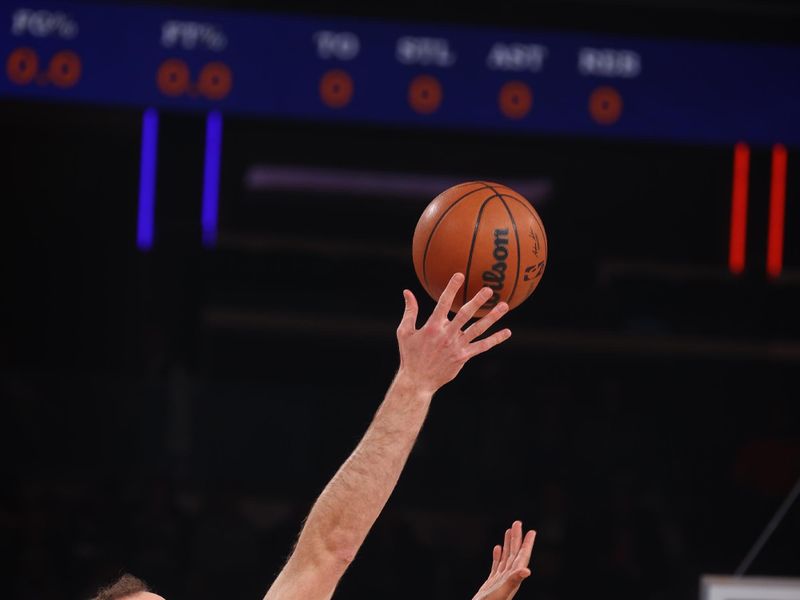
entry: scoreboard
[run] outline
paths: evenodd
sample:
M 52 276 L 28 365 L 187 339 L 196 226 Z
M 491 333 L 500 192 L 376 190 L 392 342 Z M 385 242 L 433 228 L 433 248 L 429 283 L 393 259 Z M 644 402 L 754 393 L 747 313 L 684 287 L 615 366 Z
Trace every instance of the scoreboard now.
M 237 114 L 255 117 L 345 121 L 420 127 L 437 127 L 728 144 L 739 142 L 763 146 L 800 144 L 800 47 L 759 44 L 716 43 L 458 26 L 432 26 L 418 23 L 306 17 L 275 14 L 191 10 L 165 7 L 46 3 L 5 6 L 0 36 L 0 49 L 5 65 L 0 94 L 7 97 Z
M 302 16 L 288 14 L 200 10 L 173 7 L 58 3 L 7 4 L 1 9 L 0 52 L 6 69 L 0 77 L 0 98 L 123 107 L 142 111 L 136 246 L 145 251 L 152 247 L 156 236 L 155 209 L 159 164 L 159 121 L 162 113 L 193 112 L 206 116 L 202 177 L 201 224 L 203 245 L 214 247 L 217 241 L 223 124 L 226 117 L 318 123 L 364 124 L 409 129 L 487 132 L 707 145 L 733 151 L 728 234 L 728 270 L 736 276 L 745 272 L 751 216 L 767 211 L 766 273 L 774 279 L 782 274 L 790 158 L 800 141 L 800 46 L 711 42 L 611 36 L 595 34 Z M 762 157 L 771 155 L 766 183 Z

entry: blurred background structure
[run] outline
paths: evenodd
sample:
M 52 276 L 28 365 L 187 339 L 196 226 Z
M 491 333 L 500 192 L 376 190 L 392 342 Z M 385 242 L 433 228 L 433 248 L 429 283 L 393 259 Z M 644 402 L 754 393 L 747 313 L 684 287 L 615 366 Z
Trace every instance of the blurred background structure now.
M 696 599 L 702 573 L 732 574 L 800 473 L 800 320 L 800 10 L 793 1 L 500 1 L 456 8 L 430 3 L 195 1 L 183 3 L 3 4 L 1 33 L 0 128 L 8 146 L 3 161 L 3 279 L 0 363 L 2 470 L 0 545 L 7 599 L 84 598 L 127 569 L 170 599 L 259 598 L 280 567 L 313 500 L 367 426 L 397 366 L 395 331 L 406 286 L 431 310 L 411 264 L 411 236 L 420 212 L 438 191 L 463 180 L 484 179 L 505 182 L 532 200 L 549 231 L 550 262 L 535 295 L 505 319 L 515 334 L 506 345 L 472 363 L 439 394 L 400 484 L 338 592 L 339 598 L 470 598 L 488 573 L 491 548 L 514 517 L 538 530 L 532 576 L 520 599 Z M 800 576 L 800 508 L 795 506 L 753 563 L 755 575 Z

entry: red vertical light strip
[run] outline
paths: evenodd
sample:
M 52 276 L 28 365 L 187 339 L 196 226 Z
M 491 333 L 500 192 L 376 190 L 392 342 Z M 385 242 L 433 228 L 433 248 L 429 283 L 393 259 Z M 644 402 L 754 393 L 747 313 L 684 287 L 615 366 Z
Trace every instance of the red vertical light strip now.
M 768 229 L 766 267 L 768 276 L 775 279 L 781 274 L 783 263 L 784 232 L 787 156 L 786 148 L 781 144 L 775 144 L 772 150 L 772 159 L 769 216 Z
M 743 142 L 738 142 L 734 148 L 732 188 L 731 221 L 729 251 L 729 269 L 732 274 L 739 275 L 744 271 L 745 261 L 747 217 L 750 152 L 749 146 Z

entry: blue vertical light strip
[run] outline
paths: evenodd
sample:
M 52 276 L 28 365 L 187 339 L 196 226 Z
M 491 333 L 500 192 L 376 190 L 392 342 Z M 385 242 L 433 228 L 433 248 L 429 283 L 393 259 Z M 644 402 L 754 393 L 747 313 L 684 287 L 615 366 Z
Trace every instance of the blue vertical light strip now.
M 140 170 L 139 201 L 137 227 L 137 246 L 142 252 L 152 249 L 154 238 L 155 202 L 155 194 L 158 130 L 158 114 L 155 108 L 149 108 L 143 113 Z
M 207 115 L 206 132 L 206 141 L 201 221 L 202 219 L 202 242 L 204 247 L 215 247 L 217 239 L 219 180 L 222 133 L 222 114 L 218 111 L 212 111 Z

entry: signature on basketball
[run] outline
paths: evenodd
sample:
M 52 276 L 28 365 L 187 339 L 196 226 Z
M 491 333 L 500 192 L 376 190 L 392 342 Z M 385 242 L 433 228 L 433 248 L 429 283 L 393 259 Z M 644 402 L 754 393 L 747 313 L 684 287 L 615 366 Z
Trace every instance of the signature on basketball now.
M 540 249 L 540 243 L 539 238 L 532 226 L 529 232 L 529 236 L 533 239 L 533 243 L 532 250 L 534 255 L 538 257 Z

